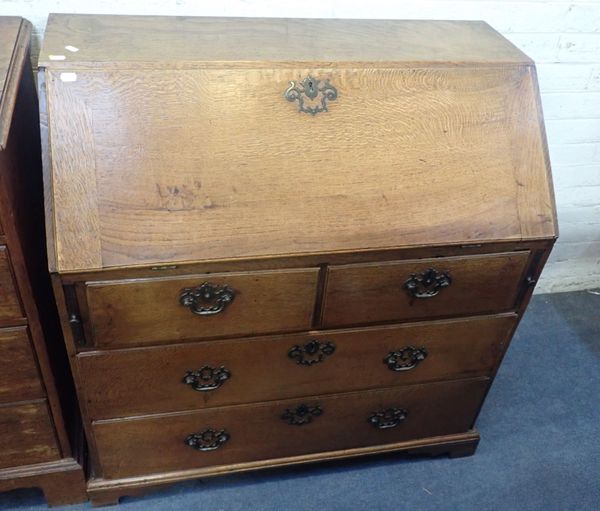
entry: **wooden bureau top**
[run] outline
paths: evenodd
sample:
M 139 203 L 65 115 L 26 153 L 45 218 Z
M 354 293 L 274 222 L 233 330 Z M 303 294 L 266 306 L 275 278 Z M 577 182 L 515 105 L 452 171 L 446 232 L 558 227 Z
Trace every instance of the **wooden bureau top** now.
M 546 239 L 556 236 L 555 210 L 535 70 L 529 59 L 482 22 L 413 22 L 137 17 L 51 15 L 41 62 L 42 123 L 48 117 L 47 214 L 51 270 L 64 273 L 115 267 L 400 248 L 406 247 Z M 327 106 L 313 116 L 289 91 L 302 89 L 305 78 L 320 87 L 316 99 L 301 93 L 307 104 Z M 327 87 L 337 92 L 326 97 Z
M 31 30 L 31 26 L 29 22 L 19 17 L 0 17 L 0 150 L 5 149 L 12 117 L 19 82 L 20 74 L 27 51 Z
M 231 66 L 248 64 L 269 66 L 276 62 L 286 62 L 335 65 L 356 63 L 398 66 L 416 62 L 437 63 L 473 63 L 480 64 L 529 63 L 530 59 L 485 23 L 480 21 L 434 21 L 243 18 L 87 15 L 86 15 L 50 14 L 39 66 L 64 68 L 69 67 L 131 65 L 145 63 L 163 66 L 188 66 L 196 64 L 227 63 Z M 76 53 L 65 49 L 65 45 L 77 48 Z M 52 60 L 57 56 L 65 56 L 64 60 Z

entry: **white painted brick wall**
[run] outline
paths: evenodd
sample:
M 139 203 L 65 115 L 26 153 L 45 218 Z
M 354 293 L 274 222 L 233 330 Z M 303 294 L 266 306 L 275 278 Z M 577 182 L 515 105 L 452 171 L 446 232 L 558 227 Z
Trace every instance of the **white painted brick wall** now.
M 306 0 L 293 2 L 272 0 L 231 0 L 213 1 L 189 0 L 0 0 L 0 15 L 21 15 L 35 24 L 34 53 L 39 46 L 48 12 L 186 15 L 373 18 L 418 19 L 483 19 L 502 33 L 534 59 L 537 63 L 555 184 L 561 237 L 538 286 L 538 293 L 600 287 L 600 0 L 578 1 L 531 0 L 527 1 L 497 0 L 369 0 L 365 1 L 337 0 Z

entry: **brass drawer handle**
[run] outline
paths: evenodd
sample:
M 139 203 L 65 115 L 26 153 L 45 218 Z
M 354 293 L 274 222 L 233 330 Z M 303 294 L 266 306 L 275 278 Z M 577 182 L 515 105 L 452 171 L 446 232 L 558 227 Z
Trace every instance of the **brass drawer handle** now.
M 231 377 L 231 372 L 223 366 L 216 368 L 206 365 L 194 371 L 187 371 L 182 382 L 189 385 L 196 391 L 205 392 L 217 389 Z
M 322 80 L 316 79 L 309 75 L 300 82 L 290 81 L 290 85 L 283 95 L 290 102 L 298 101 L 299 111 L 313 115 L 313 116 L 320 112 L 327 111 L 327 101 L 335 101 L 338 95 L 336 88 L 329 83 L 329 79 Z
M 403 286 L 412 298 L 425 299 L 434 297 L 444 288 L 450 286 L 452 279 L 447 271 L 439 271 L 433 268 L 430 268 L 422 272 L 412 274 Z
M 205 282 L 194 288 L 186 288 L 181 290 L 179 298 L 180 304 L 190 309 L 194 314 L 201 315 L 213 315 L 221 313 L 234 300 L 236 292 L 226 285 L 222 286 L 215 285 Z
M 302 345 L 295 345 L 289 350 L 288 355 L 290 359 L 295 360 L 298 365 L 310 366 L 322 362 L 327 357 L 333 354 L 336 348 L 335 344 L 331 342 L 322 343 L 317 340 L 312 340 Z
M 377 411 L 368 417 L 368 422 L 378 429 L 387 429 L 396 427 L 407 418 L 408 414 L 407 410 L 400 408 L 391 407 L 386 409 Z
M 210 428 L 208 428 L 200 432 L 191 434 L 186 437 L 185 442 L 186 444 L 196 450 L 206 452 L 216 450 L 226 443 L 230 438 L 229 434 L 225 429 L 217 430 Z
M 311 423 L 315 417 L 321 416 L 323 412 L 322 408 L 318 405 L 311 406 L 306 404 L 302 404 L 293 409 L 286 409 L 284 413 L 282 414 L 281 419 L 291 425 L 295 425 L 302 426 Z
M 391 351 L 383 360 L 390 370 L 399 372 L 402 371 L 407 371 L 413 369 L 422 361 L 427 357 L 428 353 L 424 347 L 417 348 L 412 346 L 406 346 L 396 351 Z

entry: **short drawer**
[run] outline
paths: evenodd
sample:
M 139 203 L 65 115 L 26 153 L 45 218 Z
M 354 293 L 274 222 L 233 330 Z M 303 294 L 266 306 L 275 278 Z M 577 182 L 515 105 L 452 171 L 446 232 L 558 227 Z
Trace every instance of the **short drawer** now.
M 497 359 L 514 325 L 515 315 L 409 324 L 379 328 L 371 328 L 230 341 L 205 342 L 172 346 L 81 353 L 78 358 L 88 412 L 93 420 L 205 408 L 224 405 L 256 402 L 319 394 L 342 392 L 415 383 L 488 375 L 494 368 Z
M 60 456 L 46 402 L 40 401 L 36 403 L 5 405 L 0 405 L 0 468 L 11 467 L 59 460 Z
M 102 422 L 93 425 L 103 478 L 113 478 L 272 459 L 290 456 L 399 442 L 419 438 L 466 432 L 472 425 L 488 384 L 487 379 L 476 379 L 316 397 L 251 405 L 232 406 L 190 413 Z
M 95 345 L 105 347 L 149 344 L 158 342 L 259 334 L 263 333 L 305 330 L 310 328 L 315 304 L 318 275 L 318 268 L 196 275 L 180 277 L 102 282 L 93 282 L 86 285 L 89 316 L 89 329 Z
M 0 245 L 0 323 L 8 326 L 13 322 L 18 322 L 22 321 L 24 317 L 12 274 L 8 251 L 6 247 Z
M 323 326 L 329 327 L 423 318 L 429 318 L 508 311 L 514 307 L 525 278 L 524 274 L 529 256 L 528 250 L 490 255 L 435 258 L 366 264 L 335 266 L 329 267 L 324 301 Z
M 0 403 L 30 400 L 44 397 L 44 391 L 40 379 L 35 359 L 26 326 L 0 330 Z

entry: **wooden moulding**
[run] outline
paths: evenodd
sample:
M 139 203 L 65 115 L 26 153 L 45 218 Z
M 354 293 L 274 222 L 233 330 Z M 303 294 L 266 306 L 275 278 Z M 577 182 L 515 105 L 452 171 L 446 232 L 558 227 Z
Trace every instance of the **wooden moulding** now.
M 86 491 L 86 483 L 81 466 L 78 462 L 71 458 L 64 458 L 54 462 L 23 466 L 10 469 L 0 470 L 0 492 L 8 491 L 21 488 L 40 488 L 49 506 L 57 506 L 73 504 L 87 500 Z
M 88 496 L 94 506 L 117 504 L 120 498 L 126 496 L 135 496 L 171 484 L 190 479 L 205 478 L 236 473 L 290 466 L 295 466 L 318 462 L 338 461 L 362 456 L 395 453 L 403 453 L 407 455 L 430 456 L 448 455 L 452 457 L 470 456 L 475 453 L 481 435 L 473 429 L 465 433 L 442 436 L 396 443 L 312 454 L 215 467 L 157 474 L 140 477 L 107 480 L 98 478 L 91 478 L 88 483 Z

